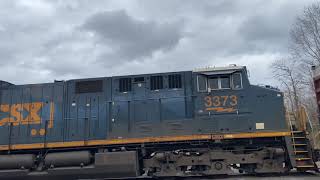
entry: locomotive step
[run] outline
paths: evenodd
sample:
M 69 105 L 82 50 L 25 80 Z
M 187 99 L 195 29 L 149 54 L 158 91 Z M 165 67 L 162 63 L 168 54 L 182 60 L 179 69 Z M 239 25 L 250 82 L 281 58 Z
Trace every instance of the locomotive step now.
M 295 167 L 297 168 L 312 168 L 316 167 L 312 164 L 308 165 L 301 165 Z
M 306 146 L 308 144 L 292 144 L 295 146 Z
M 311 158 L 296 158 L 296 161 L 304 161 L 311 160 Z
M 304 150 L 298 151 L 300 150 L 296 151 L 293 152 L 297 153 L 308 153 L 308 151 L 302 151 Z
M 294 136 L 291 137 L 294 139 L 306 139 L 306 137 Z
M 304 133 L 304 131 L 291 131 L 292 134 L 300 133 Z

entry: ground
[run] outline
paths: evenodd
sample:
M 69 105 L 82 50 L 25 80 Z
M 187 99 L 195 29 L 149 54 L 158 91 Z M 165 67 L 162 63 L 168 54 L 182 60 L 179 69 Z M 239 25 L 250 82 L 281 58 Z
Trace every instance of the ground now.
M 262 176 L 264 177 L 258 176 L 259 177 L 251 176 L 238 176 L 220 177 L 215 178 L 201 179 L 202 180 L 213 180 L 211 179 L 218 180 L 222 179 L 227 180 L 257 180 L 255 179 L 264 180 L 285 180 L 319 180 L 320 178 L 320 174 L 298 174 L 294 173 L 294 174 L 283 175 L 279 176 Z

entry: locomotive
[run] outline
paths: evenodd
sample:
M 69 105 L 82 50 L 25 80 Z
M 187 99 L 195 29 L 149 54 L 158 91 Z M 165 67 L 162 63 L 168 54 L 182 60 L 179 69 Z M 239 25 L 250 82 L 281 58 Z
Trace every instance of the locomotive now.
M 71 175 L 78 177 L 108 177 L 113 178 L 136 177 L 176 177 L 245 173 L 284 173 L 295 167 L 303 171 L 315 167 L 310 148 L 305 148 L 307 142 L 300 147 L 294 139 L 304 140 L 303 135 L 293 137 L 294 131 L 288 127 L 283 100 L 283 93 L 273 87 L 250 85 L 246 66 L 227 66 L 202 68 L 189 71 L 79 79 L 40 84 L 15 85 L 4 81 L 0 82 L 0 178 L 11 177 L 31 177 L 35 176 L 52 177 Z

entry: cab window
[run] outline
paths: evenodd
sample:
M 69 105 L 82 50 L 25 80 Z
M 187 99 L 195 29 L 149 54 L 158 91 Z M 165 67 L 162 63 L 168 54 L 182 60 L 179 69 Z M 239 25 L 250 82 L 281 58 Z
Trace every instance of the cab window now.
M 220 88 L 223 89 L 230 89 L 230 77 L 228 76 L 223 76 L 221 77 L 220 78 Z
M 213 78 L 209 78 L 208 82 L 209 80 L 209 85 L 210 89 L 214 90 L 215 89 L 219 89 L 219 78 L 217 77 L 211 77 Z
M 206 92 L 207 90 L 207 80 L 206 76 L 200 75 L 198 75 L 197 78 L 198 91 L 201 92 Z
M 212 90 L 232 89 L 239 89 L 243 88 L 242 80 L 242 76 L 241 73 L 233 73 L 235 74 L 225 75 L 227 74 L 221 75 L 208 76 L 202 75 L 198 75 L 197 79 L 198 85 L 198 91 L 201 92 L 206 92 Z
M 232 76 L 233 84 L 233 88 L 236 89 L 241 89 L 242 87 L 242 78 L 241 73 L 234 73 Z

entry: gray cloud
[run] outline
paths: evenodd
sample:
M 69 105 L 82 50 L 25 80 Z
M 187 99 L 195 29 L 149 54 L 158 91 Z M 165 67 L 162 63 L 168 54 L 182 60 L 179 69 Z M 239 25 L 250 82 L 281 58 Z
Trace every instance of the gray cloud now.
M 119 11 L 114 11 L 100 12 L 93 15 L 86 20 L 82 27 L 86 30 L 93 33 L 97 36 L 96 39 L 99 43 L 105 44 L 112 48 L 114 52 L 106 53 L 101 57 L 104 61 L 109 58 L 114 59 L 121 59 L 130 61 L 140 58 L 147 57 L 151 57 L 154 52 L 159 51 L 167 51 L 171 50 L 178 45 L 179 41 L 183 36 L 181 31 L 182 27 L 182 23 L 159 23 L 152 21 L 147 21 L 136 19 L 128 15 L 123 9 Z
M 238 32 L 246 42 L 250 45 L 251 49 L 259 52 L 259 53 L 268 51 L 271 52 L 284 52 L 287 50 L 287 46 L 289 39 L 288 35 L 292 24 L 294 20 L 302 8 L 300 8 L 304 6 L 298 6 L 299 2 L 295 4 L 280 4 L 276 7 L 272 7 L 268 6 L 253 14 L 250 14 L 239 27 Z M 266 10 L 272 12 L 266 14 Z
M 296 16 L 302 11 L 304 6 L 310 4 L 314 0 L 299 1 L 285 0 L 280 2 L 276 0 L 245 0 L 241 1 L 227 0 L 204 0 L 200 2 L 188 0 L 149 1 L 151 0 L 128 1 L 110 0 L 106 1 L 92 0 L 76 0 L 62 1 L 40 0 L 1 0 L 0 5 L 0 75 L 3 79 L 17 84 L 28 83 L 49 82 L 55 79 L 64 79 L 101 76 L 183 70 L 190 70 L 196 67 L 211 65 L 226 65 L 233 63 L 250 66 L 253 83 L 272 83 L 268 69 L 268 65 L 273 59 L 287 54 L 288 34 L 289 30 Z M 259 69 L 255 66 L 259 64 Z

